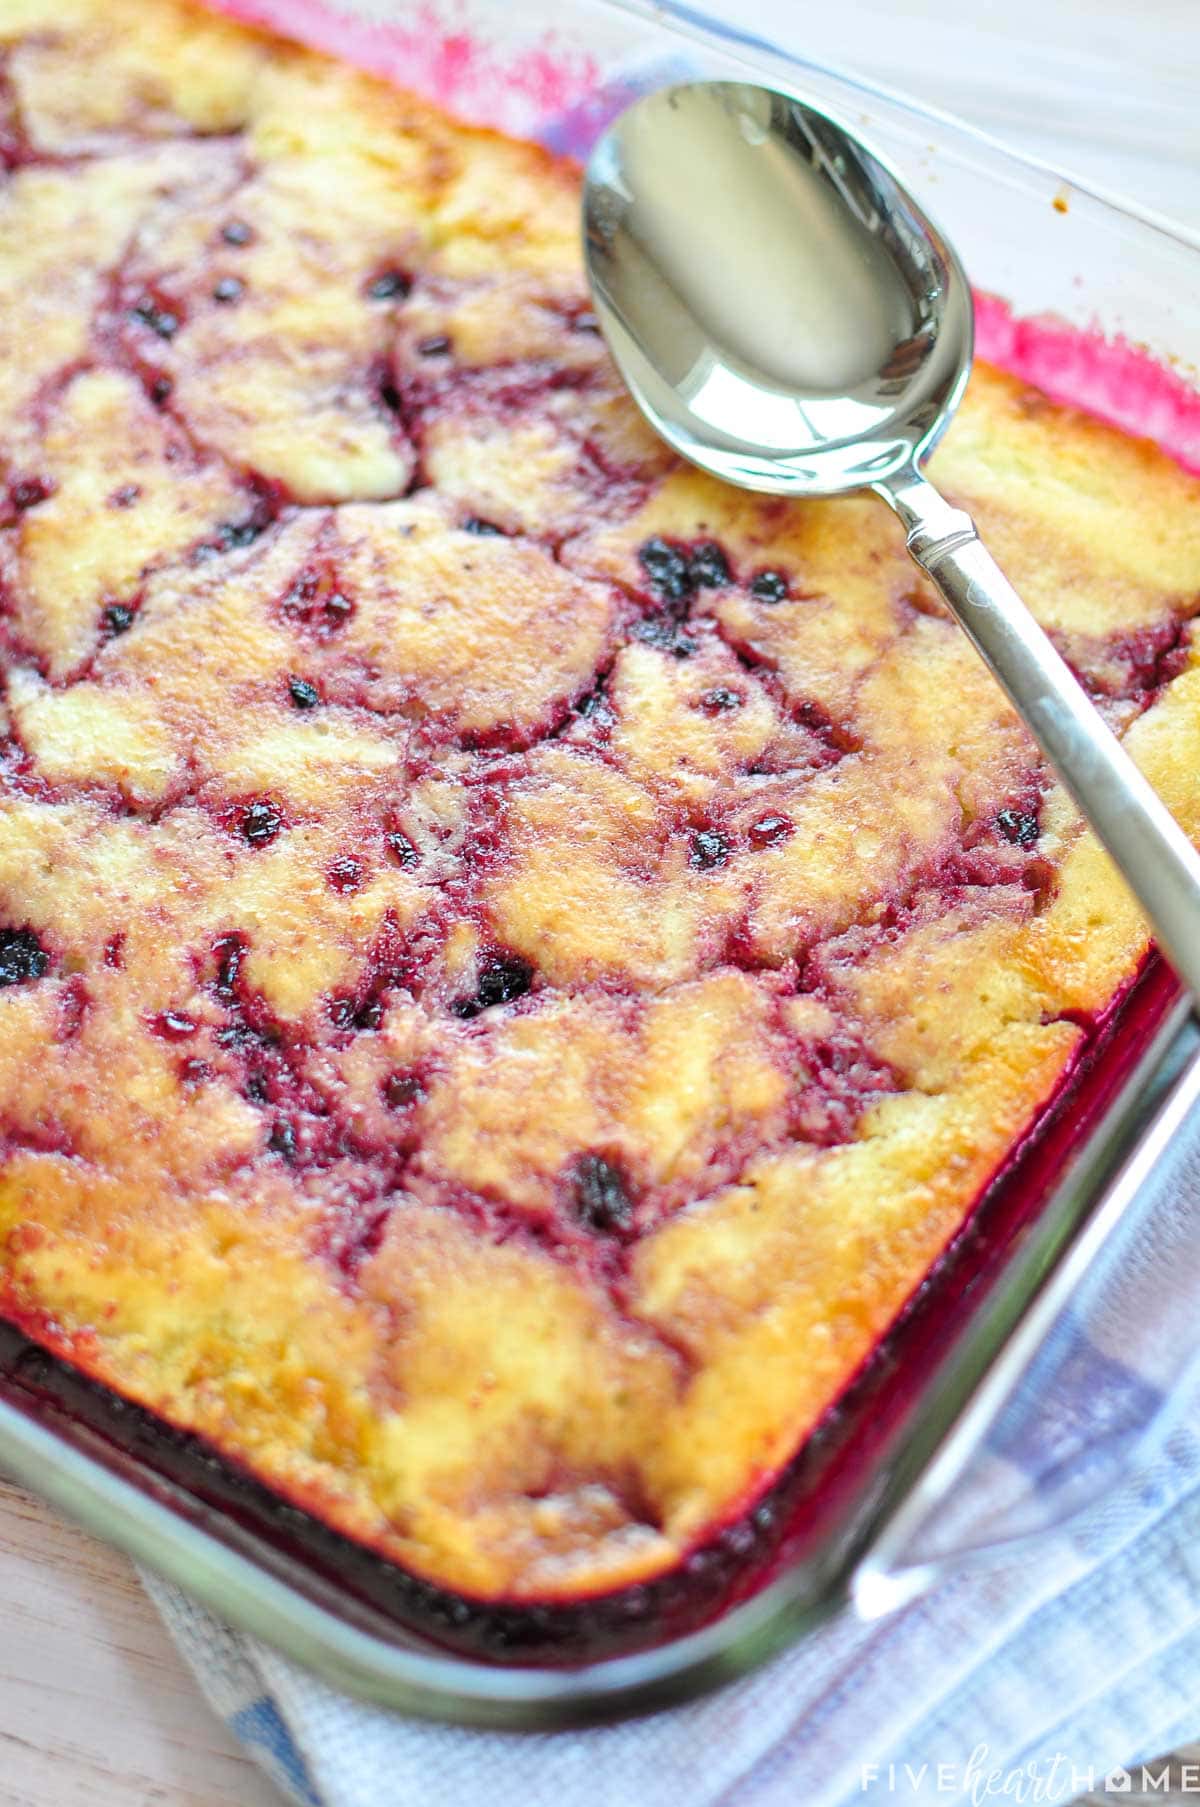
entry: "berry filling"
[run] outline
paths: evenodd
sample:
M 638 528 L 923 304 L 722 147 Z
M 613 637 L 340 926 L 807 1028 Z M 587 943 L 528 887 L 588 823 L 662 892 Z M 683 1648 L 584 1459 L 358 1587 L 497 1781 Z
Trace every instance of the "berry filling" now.
M 241 834 L 250 845 L 256 847 L 263 846 L 273 841 L 284 825 L 282 816 L 274 806 L 265 800 L 256 800 L 248 805 L 241 814 L 238 825 Z
M 770 604 L 777 604 L 787 599 L 791 593 L 787 578 L 780 572 L 773 570 L 764 570 L 757 573 L 751 580 L 749 587 L 751 595 L 758 600 Z
M 36 933 L 28 928 L 0 927 L 0 986 L 12 986 L 42 978 L 49 968 L 49 956 Z
M 607 1157 L 589 1152 L 578 1159 L 572 1174 L 572 1203 L 574 1214 L 585 1229 L 599 1235 L 626 1234 L 633 1228 L 634 1208 L 629 1194 L 628 1183 L 619 1166 Z
M 519 956 L 489 949 L 480 962 L 474 996 L 455 1001 L 451 1007 L 455 1016 L 464 1019 L 474 1018 L 482 1012 L 518 1000 L 530 990 L 534 977 L 533 967 Z

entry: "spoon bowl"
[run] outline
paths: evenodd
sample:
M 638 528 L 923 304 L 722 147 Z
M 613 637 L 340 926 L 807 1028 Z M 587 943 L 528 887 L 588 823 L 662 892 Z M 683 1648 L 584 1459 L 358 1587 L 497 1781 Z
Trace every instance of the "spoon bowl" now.
M 679 453 L 723 481 L 777 495 L 826 498 L 869 487 L 900 516 L 911 556 L 936 585 L 1137 896 L 1160 946 L 1193 996 L 1200 995 L 1200 858 L 981 543 L 970 516 L 947 503 L 919 470 L 964 394 L 974 345 L 970 286 L 953 250 L 886 163 L 825 111 L 781 91 L 731 81 L 672 86 L 638 100 L 611 125 L 591 154 L 584 185 L 585 254 L 597 316 L 619 369 L 646 418 Z
M 739 82 L 678 85 L 652 94 L 626 111 L 601 141 L 589 164 L 584 198 L 587 253 L 598 314 L 617 362 L 650 423 L 680 452 L 729 482 L 763 492 L 833 495 L 893 475 L 927 449 L 961 397 L 972 355 L 973 320 L 969 286 L 956 255 L 885 163 L 819 110 L 779 93 Z

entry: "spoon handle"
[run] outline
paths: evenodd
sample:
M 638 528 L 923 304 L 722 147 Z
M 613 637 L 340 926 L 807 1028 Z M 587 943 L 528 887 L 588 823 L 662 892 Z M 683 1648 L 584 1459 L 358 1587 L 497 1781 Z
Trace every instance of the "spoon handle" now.
M 1200 857 L 1173 816 L 1096 710 L 1069 669 L 979 539 L 970 516 L 956 509 L 914 468 L 874 487 L 902 519 L 912 559 L 929 575 L 1008 696 L 1140 903 L 1161 949 L 1193 997 L 1200 997 Z

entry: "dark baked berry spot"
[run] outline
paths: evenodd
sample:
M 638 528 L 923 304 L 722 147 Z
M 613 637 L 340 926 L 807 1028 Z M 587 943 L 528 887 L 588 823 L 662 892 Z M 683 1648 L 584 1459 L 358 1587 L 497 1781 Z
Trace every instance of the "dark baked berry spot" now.
M 327 874 L 329 885 L 339 895 L 352 894 L 362 887 L 365 875 L 363 867 L 359 861 L 348 855 L 336 859 L 330 864 Z
M 728 584 L 731 580 L 730 568 L 723 550 L 716 542 L 706 541 L 699 544 L 693 549 L 689 561 L 689 568 L 695 584 L 702 587 L 717 588 Z
M 419 864 L 419 853 L 412 841 L 401 830 L 395 829 L 387 832 L 385 836 L 385 843 L 389 857 L 401 868 L 408 870 L 413 868 Z
M 295 578 L 282 597 L 280 607 L 287 619 L 315 629 L 319 636 L 325 637 L 343 627 L 354 612 L 354 603 L 336 585 L 331 573 L 307 568 Z
M 424 1089 L 415 1074 L 398 1071 L 387 1076 L 383 1083 L 382 1092 L 385 1103 L 391 1110 L 403 1110 L 415 1103 L 424 1095 Z
M 683 632 L 678 621 L 669 616 L 659 615 L 645 618 L 635 623 L 631 631 L 634 638 L 646 644 L 658 647 L 681 661 L 689 657 L 697 650 L 697 641 Z
M 787 578 L 776 570 L 764 570 L 755 575 L 749 586 L 751 594 L 761 601 L 771 604 L 778 603 L 789 598 L 790 590 Z
M 115 637 L 127 632 L 135 619 L 135 610 L 127 604 L 114 603 L 104 607 L 101 618 L 102 629 L 110 636 Z
M 412 279 L 406 272 L 395 268 L 382 272 L 370 281 L 367 288 L 367 295 L 371 300 L 382 301 L 405 298 L 411 291 Z
M 713 716 L 738 709 L 742 706 L 745 700 L 742 693 L 723 686 L 717 686 L 703 693 L 700 698 L 700 706 L 706 715 Z
M 316 686 L 307 680 L 293 676 L 289 681 L 289 695 L 292 703 L 298 710 L 310 710 L 320 703 L 320 694 Z
M 689 865 L 698 870 L 711 870 L 725 865 L 729 856 L 729 842 L 723 834 L 713 829 L 703 829 L 694 833 L 691 838 L 689 852 Z
M 135 483 L 127 483 L 116 490 L 107 498 L 107 506 L 114 509 L 125 509 L 131 507 L 143 494 L 141 486 Z
M 220 937 L 212 946 L 212 953 L 215 963 L 215 987 L 219 996 L 226 1000 L 232 998 L 236 992 L 241 968 L 247 949 L 247 944 L 244 936 L 235 933 Z
M 245 284 L 238 277 L 226 276 L 218 280 L 212 291 L 212 297 L 215 302 L 225 305 L 233 304 L 242 298 L 245 291 Z
M 208 1062 L 198 1056 L 190 1056 L 181 1061 L 178 1071 L 181 1082 L 185 1087 L 191 1088 L 211 1080 L 214 1075 L 213 1069 Z
M 518 956 L 507 955 L 490 958 L 481 969 L 476 992 L 481 1009 L 513 1001 L 529 991 L 533 977 L 532 967 Z
M 616 1164 L 599 1154 L 589 1153 L 578 1158 L 573 1171 L 573 1204 L 576 1217 L 585 1228 L 598 1233 L 626 1232 L 632 1227 L 634 1219 L 633 1206 L 624 1175 Z
M 270 1132 L 267 1145 L 270 1152 L 280 1155 L 289 1165 L 295 1162 L 297 1151 L 297 1141 L 295 1129 L 287 1120 L 281 1119 L 274 1124 Z
M 384 1015 L 384 1001 L 377 991 L 372 991 L 361 1001 L 350 995 L 335 996 L 330 999 L 328 1009 L 329 1017 L 335 1028 L 346 1030 L 375 1030 L 380 1026 Z
M 0 928 L 0 987 L 41 979 L 49 967 L 49 956 L 35 932 L 28 928 Z
M 228 221 L 222 228 L 221 237 L 226 244 L 236 247 L 243 247 L 253 239 L 253 231 L 249 224 L 241 220 L 235 220 Z
M 14 479 L 9 488 L 9 496 L 12 507 L 19 512 L 23 512 L 48 499 L 54 493 L 55 487 L 53 480 L 39 476 Z
M 695 584 L 688 560 L 683 551 L 659 537 L 653 537 L 642 544 L 638 554 L 640 564 L 655 592 L 669 602 L 679 603 L 687 600 L 694 592 Z
M 429 336 L 419 341 L 416 346 L 417 354 L 423 357 L 432 357 L 444 355 L 451 350 L 451 341 L 449 337 L 443 334 Z
M 158 375 L 150 385 L 150 397 L 155 405 L 162 406 L 170 396 L 173 388 L 173 384 L 170 378 L 164 375 Z
M 702 541 L 689 548 L 655 536 L 645 542 L 639 550 L 639 560 L 655 592 L 682 614 L 684 604 L 701 588 L 718 588 L 731 582 L 730 568 L 724 550 L 714 541 Z
M 607 680 L 603 676 L 592 688 L 577 699 L 573 706 L 573 711 L 576 716 L 588 720 L 597 720 L 602 723 L 613 719 L 612 710 L 607 693 Z
M 765 816 L 750 826 L 748 835 L 749 845 L 757 851 L 782 843 L 794 833 L 794 824 L 790 819 L 784 816 L 772 814 Z
M 155 1019 L 154 1026 L 156 1033 L 168 1040 L 180 1040 L 187 1039 L 195 1033 L 198 1025 L 192 1017 L 182 1011 L 168 1010 L 159 1014 Z
M 484 1010 L 514 1001 L 529 992 L 533 979 L 533 970 L 529 963 L 515 955 L 494 953 L 486 956 L 481 964 L 474 997 L 457 1001 L 451 1007 L 452 1015 L 469 1020 Z
M 1039 820 L 1035 812 L 1006 806 L 998 812 L 995 819 L 997 829 L 1005 840 L 1020 847 L 1029 847 L 1038 840 L 1040 832 Z
M 103 959 L 105 966 L 115 970 L 120 970 L 123 965 L 123 950 L 126 937 L 124 932 L 120 931 L 106 941 L 103 951 Z
M 374 1030 L 379 1028 L 384 1016 L 384 1002 L 380 996 L 370 996 L 355 1011 L 353 1018 L 354 1028 L 361 1030 Z
M 273 840 L 283 826 L 283 820 L 278 811 L 269 803 L 259 800 L 247 806 L 241 817 L 240 830 L 247 842 L 253 846 L 265 845 Z
M 470 516 L 463 523 L 463 531 L 481 537 L 504 537 L 504 529 L 495 523 L 481 517 Z
M 158 336 L 167 340 L 172 339 L 179 329 L 181 322 L 178 314 L 174 309 L 160 305 L 152 296 L 143 296 L 131 310 L 131 317 L 147 327 Z
M 201 563 L 227 552 L 247 548 L 261 537 L 275 517 L 274 508 L 266 498 L 262 498 L 249 516 L 240 521 L 221 523 L 213 540 L 203 542 L 195 548 L 192 557 L 194 563 Z

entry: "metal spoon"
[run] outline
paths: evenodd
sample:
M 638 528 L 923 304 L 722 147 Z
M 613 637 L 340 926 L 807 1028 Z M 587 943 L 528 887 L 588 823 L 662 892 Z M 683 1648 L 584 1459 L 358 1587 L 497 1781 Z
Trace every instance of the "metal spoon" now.
M 885 164 L 826 113 L 783 93 L 737 82 L 699 82 L 665 89 L 637 101 L 606 131 L 587 164 L 584 201 L 586 259 L 598 317 L 615 360 L 643 414 L 677 451 L 717 477 L 745 488 L 797 497 L 826 497 L 869 487 L 893 508 L 906 528 L 908 551 L 935 583 L 1135 893 L 1164 952 L 1193 996 L 1200 995 L 1200 856 L 1098 713 L 978 538 L 970 516 L 950 506 L 919 470 L 963 395 L 973 352 L 971 292 L 957 255 Z

